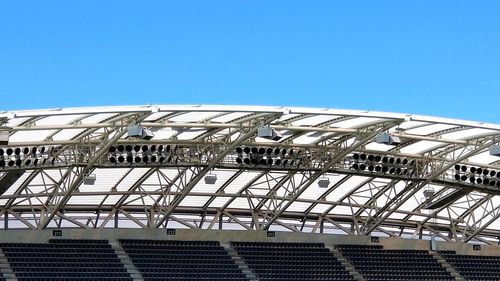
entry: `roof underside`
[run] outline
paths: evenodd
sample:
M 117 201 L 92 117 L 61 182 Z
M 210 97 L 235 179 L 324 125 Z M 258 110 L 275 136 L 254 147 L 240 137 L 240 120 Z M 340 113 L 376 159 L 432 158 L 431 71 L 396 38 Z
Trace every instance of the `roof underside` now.
M 499 157 L 489 155 L 489 148 L 498 143 L 499 125 L 421 116 L 374 112 L 300 108 L 225 106 L 137 106 L 133 107 L 98 107 L 6 112 L 0 113 L 0 142 L 2 133 L 9 136 L 8 144 L 0 145 L 0 225 L 4 228 L 25 228 L 80 227 L 84 228 L 135 227 L 272 230 L 398 236 L 424 239 L 433 234 L 443 240 L 497 243 L 500 229 L 500 172 Z M 154 135 L 151 139 L 131 136 L 127 129 L 133 125 L 148 130 Z M 266 128 L 279 135 L 274 139 L 256 136 L 260 128 Z M 390 137 L 383 142 L 379 136 Z

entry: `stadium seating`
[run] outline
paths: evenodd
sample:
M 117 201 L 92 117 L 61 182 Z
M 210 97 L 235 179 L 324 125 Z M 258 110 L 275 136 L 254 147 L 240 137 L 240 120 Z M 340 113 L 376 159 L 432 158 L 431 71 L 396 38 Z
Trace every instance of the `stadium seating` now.
M 323 244 L 315 243 L 278 243 L 256 242 L 231 242 L 237 252 L 245 261 L 248 265 L 262 281 L 271 280 L 279 281 L 300 280 L 300 281 L 319 280 L 354 280 L 341 264 Z
M 356 270 L 364 276 L 367 281 L 401 281 L 405 280 L 412 281 L 450 281 L 455 280 L 433 257 L 428 251 L 420 250 L 396 250 L 384 249 L 379 245 L 337 245 L 337 247 L 342 253 L 353 265 Z
M 61 239 L 52 239 L 47 243 L 1 243 L 0 246 L 8 260 L 12 269 L 17 277 L 18 281 L 66 280 L 83 281 L 95 280 L 100 281 L 124 280 L 133 281 L 107 240 Z
M 104 281 L 133 280 L 107 240 L 63 239 L 52 239 L 47 243 L 0 243 L 0 247 L 19 281 L 71 280 L 76 281 Z M 245 281 L 249 280 L 231 257 L 218 241 L 192 241 L 125 239 L 119 241 L 130 258 L 145 280 L 162 280 Z M 343 281 L 351 281 L 355 279 L 322 243 L 231 242 L 232 247 L 261 281 L 313 281 L 320 280 Z M 367 281 L 450 281 L 455 280 L 427 250 L 385 249 L 380 245 L 336 245 L 342 254 Z M 439 251 L 445 260 L 454 267 L 465 280 L 478 281 L 500 281 L 500 256 L 457 255 L 455 251 Z M 0 281 L 7 280 L 0 272 Z
M 142 275 L 145 280 L 173 280 L 238 281 L 248 280 L 223 247 L 216 241 L 188 241 L 127 239 L 125 240 L 119 240 L 123 248 Z
M 477 281 L 496 281 L 500 280 L 500 256 L 488 256 L 466 255 L 457 255 L 455 251 L 441 251 L 440 254 L 444 257 L 446 261 L 454 267 L 466 280 Z

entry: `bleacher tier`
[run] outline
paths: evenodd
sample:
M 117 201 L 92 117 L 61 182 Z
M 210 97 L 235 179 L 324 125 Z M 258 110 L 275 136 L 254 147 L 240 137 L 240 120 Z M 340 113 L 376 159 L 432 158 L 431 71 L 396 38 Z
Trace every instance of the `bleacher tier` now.
M 353 265 L 356 270 L 363 275 L 367 281 L 402 281 L 406 280 L 411 281 L 453 281 L 455 280 L 438 262 L 428 251 L 420 250 L 400 250 L 384 249 L 379 245 L 337 245 L 337 247 L 342 253 Z
M 61 239 L 52 239 L 47 243 L 1 243 L 0 247 L 3 251 L 11 267 L 19 281 L 65 280 L 82 281 L 92 281 L 133 280 L 128 273 L 107 240 Z
M 154 240 L 124 239 L 120 241 L 124 249 L 145 280 L 185 280 L 224 281 L 239 281 L 248 280 L 226 251 L 218 241 L 188 241 Z
M 466 280 L 475 281 L 496 281 L 500 280 L 500 256 L 487 256 L 465 255 L 457 255 L 455 251 L 441 251 L 440 254 L 444 257 L 446 261 L 454 267 Z
M 259 278 L 262 281 L 270 280 L 277 281 L 283 281 L 298 280 L 302 281 L 323 280 L 354 280 L 341 264 L 323 244 L 315 243 L 279 243 L 257 242 L 231 242 L 234 248 Z

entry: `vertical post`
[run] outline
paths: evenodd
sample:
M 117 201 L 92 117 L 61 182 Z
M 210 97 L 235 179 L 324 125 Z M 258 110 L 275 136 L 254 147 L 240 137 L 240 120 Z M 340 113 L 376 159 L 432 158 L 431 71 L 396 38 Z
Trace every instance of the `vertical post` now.
M 431 251 L 436 251 L 436 244 L 434 231 L 431 231 Z M 434 229 L 438 228 L 436 226 L 436 217 L 437 215 L 434 211 L 432 214 L 433 225 L 434 223 L 433 227 Z M 431 212 L 434 210 L 430 210 Z
M 8 212 L 5 212 L 4 215 L 4 230 L 7 230 L 8 228 L 8 221 L 9 223 L 8 218 Z
M 219 217 L 218 224 L 219 222 L 219 230 L 222 230 L 223 226 L 223 214 L 221 213 Z
M 119 223 L 117 222 L 119 222 L 118 218 L 119 220 L 118 212 L 115 212 L 114 219 L 114 228 L 118 228 L 119 227 Z
M 424 203 L 428 201 L 430 203 L 432 202 L 433 196 L 435 192 L 433 188 L 428 186 L 424 189 L 424 194 L 425 198 L 422 203 Z M 436 251 L 436 246 L 435 235 L 433 230 L 430 226 L 429 229 L 431 238 L 430 245 L 431 251 Z M 432 217 L 433 228 L 436 228 L 436 220 L 435 213 L 433 209 L 429 209 L 429 216 Z
M 323 234 L 324 226 L 324 220 L 322 219 L 320 223 L 320 233 Z

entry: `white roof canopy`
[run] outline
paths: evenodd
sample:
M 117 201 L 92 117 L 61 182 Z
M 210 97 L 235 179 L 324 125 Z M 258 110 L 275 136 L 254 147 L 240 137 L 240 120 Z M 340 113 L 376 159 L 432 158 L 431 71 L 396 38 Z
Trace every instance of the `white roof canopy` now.
M 499 143 L 500 125 L 414 115 L 361 111 L 283 107 L 227 106 L 186 106 L 156 105 L 150 106 L 103 107 L 0 112 L 0 130 L 9 133 L 8 144 L 0 145 L 0 215 L 4 218 L 0 224 L 5 228 L 93 227 L 160 227 L 219 228 L 369 234 L 424 238 L 432 233 L 445 240 L 497 243 L 500 226 L 499 194 L 500 188 L 500 158 L 490 155 L 489 148 Z M 258 136 L 259 128 L 269 128 L 274 137 Z M 128 129 L 136 125 L 144 134 L 132 136 Z M 386 134 L 391 141 L 377 143 L 377 135 Z

